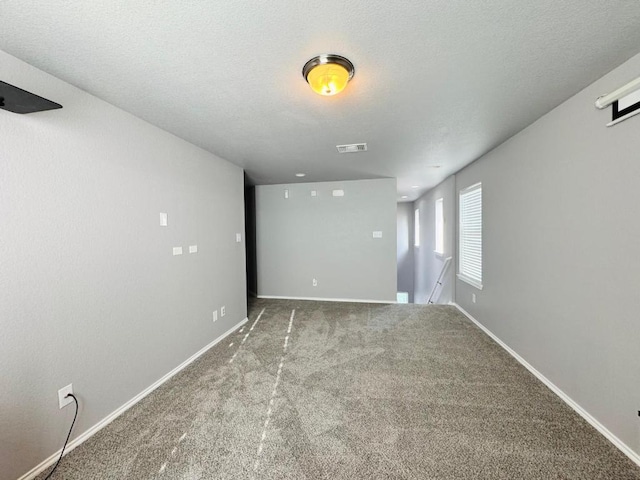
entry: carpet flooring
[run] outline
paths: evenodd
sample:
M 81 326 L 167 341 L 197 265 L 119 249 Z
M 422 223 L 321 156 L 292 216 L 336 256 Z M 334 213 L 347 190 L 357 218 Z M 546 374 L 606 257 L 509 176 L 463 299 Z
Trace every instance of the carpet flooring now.
M 640 469 L 452 306 L 386 305 L 268 300 L 255 300 L 250 308 L 248 323 L 64 458 L 53 479 L 547 479 L 640 479 Z

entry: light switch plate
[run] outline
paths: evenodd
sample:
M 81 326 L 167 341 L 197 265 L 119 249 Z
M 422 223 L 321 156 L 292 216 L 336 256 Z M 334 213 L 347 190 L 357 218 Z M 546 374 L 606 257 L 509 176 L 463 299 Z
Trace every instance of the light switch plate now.
M 382 238 L 382 231 L 373 231 L 373 238 Z
M 284 191 L 284 198 L 287 199 L 289 198 L 289 191 L 290 190 L 286 189 Z
M 168 226 L 168 214 L 163 212 L 162 211 L 159 215 L 160 221 L 160 226 Z
M 189 248 L 189 253 L 196 253 L 198 252 L 198 248 L 197 245 L 190 245 Z
M 316 190 L 312 190 L 311 192 L 311 196 L 314 197 L 318 196 L 317 195 L 317 191 Z
M 215 311 L 213 311 L 213 322 L 216 322 L 218 318 L 218 314 L 217 310 Z
M 183 254 L 182 247 L 173 247 L 173 255 L 181 255 Z
M 242 234 L 240 233 L 236 233 L 236 243 L 241 243 L 242 239 Z

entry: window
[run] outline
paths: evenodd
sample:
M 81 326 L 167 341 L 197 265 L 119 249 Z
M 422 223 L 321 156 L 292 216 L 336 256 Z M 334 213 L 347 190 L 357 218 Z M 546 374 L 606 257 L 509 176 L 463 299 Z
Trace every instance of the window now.
M 419 247 L 420 243 L 420 214 L 419 209 L 415 209 L 414 214 L 414 245 L 415 247 Z
M 444 255 L 444 226 L 443 203 L 443 198 L 438 198 L 435 203 L 435 253 L 440 255 Z
M 482 290 L 482 185 L 479 183 L 460 191 L 459 198 L 459 267 L 458 278 Z

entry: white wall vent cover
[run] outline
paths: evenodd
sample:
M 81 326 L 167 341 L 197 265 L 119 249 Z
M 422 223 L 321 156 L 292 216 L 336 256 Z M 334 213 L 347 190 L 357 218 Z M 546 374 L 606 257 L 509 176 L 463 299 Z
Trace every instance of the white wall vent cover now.
M 358 143 L 360 144 L 341 145 L 337 145 L 336 147 L 339 153 L 356 153 L 360 152 L 367 151 L 367 144 L 365 143 Z

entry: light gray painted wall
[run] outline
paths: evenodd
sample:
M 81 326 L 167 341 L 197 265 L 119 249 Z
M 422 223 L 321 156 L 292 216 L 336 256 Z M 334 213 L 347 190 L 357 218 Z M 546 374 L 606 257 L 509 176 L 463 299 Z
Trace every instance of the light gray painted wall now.
M 64 109 L 21 116 L 0 109 L 0 369 L 0 479 L 16 479 L 61 448 L 73 416 L 73 406 L 58 410 L 57 390 L 71 382 L 82 405 L 73 437 L 81 434 L 246 317 L 244 243 L 235 243 L 235 232 L 243 232 L 243 170 L 0 51 L 0 79 L 63 104 Z M 224 304 L 228 314 L 216 323 L 212 323 L 212 311 Z M 159 212 L 169 213 L 169 227 L 159 227 Z M 172 246 L 183 246 L 183 256 L 172 256 Z M 198 244 L 198 254 L 187 254 L 189 244 Z
M 408 202 L 397 203 L 397 290 L 400 292 L 408 292 L 409 302 L 413 304 L 414 298 L 414 249 L 413 245 L 414 237 L 414 229 L 413 204 Z
M 258 294 L 262 296 L 371 300 L 395 302 L 397 278 L 396 259 L 396 179 L 378 179 L 355 181 L 289 184 L 256 187 Z M 333 189 L 344 189 L 345 197 L 332 197 Z M 372 238 L 373 231 L 382 231 L 382 238 Z M 317 287 L 312 286 L 312 278 L 318 279 Z M 285 188 L 289 191 L 289 199 L 284 198 Z M 310 196 L 312 189 L 317 191 L 317 197 Z
M 413 208 L 420 208 L 420 246 L 415 248 L 415 303 L 427 303 L 428 299 L 442 269 L 446 257 L 454 256 L 445 274 L 442 288 L 438 289 L 434 298 L 434 303 L 446 304 L 453 301 L 455 284 L 455 245 L 456 223 L 456 208 L 455 177 L 451 176 L 414 202 Z M 435 203 L 438 198 L 443 198 L 444 224 L 444 256 L 435 254 Z
M 561 105 L 520 133 L 456 175 L 457 191 L 480 181 L 483 187 L 483 291 L 457 280 L 456 301 L 630 447 L 640 454 L 640 426 L 637 412 L 640 408 L 640 331 L 638 317 L 638 301 L 640 289 L 640 224 L 637 220 L 640 198 L 640 116 L 630 119 L 612 128 L 604 127 L 611 118 L 611 110 L 597 111 L 593 102 L 601 94 L 612 91 L 639 75 L 640 69 L 639 54 Z M 471 303 L 471 293 L 477 293 L 477 304 Z

